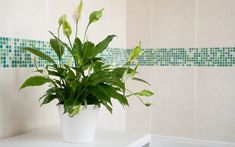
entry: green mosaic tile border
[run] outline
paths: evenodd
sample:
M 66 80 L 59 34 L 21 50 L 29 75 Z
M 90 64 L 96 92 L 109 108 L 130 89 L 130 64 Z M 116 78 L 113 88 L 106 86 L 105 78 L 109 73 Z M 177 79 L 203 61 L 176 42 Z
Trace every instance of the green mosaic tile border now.
M 235 66 L 235 47 L 219 47 L 217 48 L 167 48 L 147 49 L 143 49 L 142 55 L 138 59 L 134 64 L 138 62 L 140 66 L 213 66 L 228 67 Z M 0 68 L 30 67 L 34 67 L 32 60 L 33 56 L 29 53 L 20 48 L 32 46 L 38 49 L 51 56 L 56 60 L 56 55 L 50 47 L 49 42 L 42 41 L 23 39 L 4 37 L 0 37 Z M 131 50 L 129 49 L 109 48 L 99 55 L 107 60 L 106 62 L 117 66 L 122 65 L 126 62 Z M 44 66 L 47 62 L 39 58 L 36 63 L 40 66 Z M 64 57 L 64 62 L 71 58 L 66 51 Z

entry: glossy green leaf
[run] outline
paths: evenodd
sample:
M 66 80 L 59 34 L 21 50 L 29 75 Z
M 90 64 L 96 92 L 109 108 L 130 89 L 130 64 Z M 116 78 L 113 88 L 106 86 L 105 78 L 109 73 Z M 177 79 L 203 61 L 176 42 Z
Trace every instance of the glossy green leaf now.
M 45 96 L 42 103 L 41 102 L 41 106 L 45 104 L 48 104 L 49 103 L 56 98 L 56 95 L 52 95 L 50 94 L 46 96 Z
M 75 99 L 71 98 L 67 99 L 66 99 L 64 103 L 64 113 L 69 113 L 69 116 L 72 117 L 79 113 L 80 107 L 81 106 L 77 103 L 75 103 Z
M 98 71 L 100 72 L 96 72 L 90 75 L 92 76 L 89 77 L 89 81 L 88 85 L 96 86 L 97 85 L 101 83 L 105 83 L 103 82 L 107 81 L 108 76 L 107 73 L 106 73 L 102 71 Z
M 35 55 L 45 60 L 46 60 L 51 63 L 55 63 L 53 59 L 49 56 L 38 50 L 33 48 L 28 47 L 23 49 L 26 50 Z
M 132 62 L 140 55 L 141 51 L 141 46 L 139 45 L 137 46 L 133 49 L 132 50 L 128 59 L 128 62 L 131 63 Z
M 90 92 L 96 97 L 97 97 L 102 100 L 108 102 L 110 104 L 112 104 L 111 100 L 111 96 L 106 94 L 105 90 L 103 89 L 99 86 L 95 86 L 91 88 L 90 87 Z
M 95 54 L 94 45 L 92 42 L 88 41 L 86 42 L 85 42 L 83 46 L 84 50 L 84 54 L 83 57 L 84 59 L 87 58 L 91 57 Z
M 102 13 L 104 9 L 100 9 L 102 10 L 92 12 L 89 17 L 89 24 L 96 22 L 102 17 Z
M 55 37 L 55 34 L 50 31 L 48 32 L 56 39 L 60 42 L 63 47 L 68 49 L 68 50 L 72 55 L 72 50 L 69 46 L 69 45 L 60 40 L 56 35 Z
M 105 93 L 113 98 L 118 100 L 122 105 L 128 105 L 128 102 L 125 96 L 117 92 L 116 89 L 109 85 L 102 84 L 102 85 L 97 86 L 99 87 L 105 91 Z
M 74 117 L 75 115 L 79 113 L 80 109 L 80 105 L 76 105 L 71 108 L 73 109 L 70 109 L 69 114 L 70 117 Z
M 57 39 L 50 39 L 50 44 L 52 48 L 55 52 L 57 55 L 59 59 L 60 60 L 64 52 L 64 48 L 63 47 Z
M 136 93 L 136 95 L 143 96 L 147 96 L 148 97 L 153 95 L 154 93 L 148 90 L 143 90 L 140 92 Z
M 112 112 L 112 106 L 108 106 L 110 105 L 105 101 L 101 101 L 101 102 L 107 109 L 111 114 Z
M 82 61 L 83 51 L 83 46 L 81 40 L 78 38 L 77 37 L 74 41 L 74 43 L 72 51 L 72 56 L 77 60 L 75 60 L 80 66 L 82 64 L 83 60 Z
M 49 82 L 50 81 L 46 78 L 42 76 L 33 76 L 29 78 L 21 85 L 20 90 L 26 87 L 31 86 L 40 86 L 44 84 Z
M 143 79 L 134 77 L 134 78 L 131 79 L 137 81 L 150 85 L 151 87 L 151 84 L 144 80 Z
M 96 54 L 103 52 L 103 50 L 107 49 L 108 46 L 113 39 L 113 38 L 117 36 L 115 35 L 110 35 L 105 38 L 105 39 L 95 46 L 95 50 L 94 53 L 95 51 L 94 55 L 98 55 Z
M 145 103 L 145 106 L 148 107 L 152 106 L 154 104 L 150 103 L 146 102 L 148 103 Z

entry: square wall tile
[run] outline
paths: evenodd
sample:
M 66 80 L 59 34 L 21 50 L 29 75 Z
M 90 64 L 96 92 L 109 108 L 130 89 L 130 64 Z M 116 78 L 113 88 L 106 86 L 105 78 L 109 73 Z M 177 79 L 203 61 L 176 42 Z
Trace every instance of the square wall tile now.
M 195 45 L 196 29 L 196 5 L 195 0 L 152 0 L 152 10 L 151 14 L 152 18 L 151 34 L 152 32 L 151 39 L 151 46 L 157 48 L 166 48 L 171 47 L 175 48 L 182 47 L 194 47 Z
M 231 142 L 235 142 L 235 114 L 235 95 L 234 91 L 235 85 L 235 68 L 213 68 L 201 67 L 197 68 L 196 79 L 196 102 L 195 106 L 196 108 L 195 133 L 195 137 L 199 139 L 214 140 Z
M 150 133 L 150 107 L 146 107 L 146 106 L 142 104 L 138 98 L 134 96 L 130 97 L 129 98 L 129 107 L 126 108 L 126 127 L 127 131 L 145 132 Z M 138 69 L 139 74 L 140 75 L 136 76 L 142 78 L 147 81 L 151 84 L 154 84 L 152 80 L 151 79 L 152 67 L 142 66 Z M 141 83 L 137 81 L 130 81 L 127 86 L 129 90 L 130 90 L 133 92 L 138 92 L 144 89 L 147 89 L 152 90 L 152 87 L 148 85 Z M 149 98 L 144 97 L 141 99 L 146 102 L 150 101 L 150 102 L 156 97 L 154 96 L 153 96 Z
M 117 37 L 113 39 L 114 40 L 110 43 L 109 47 L 120 48 L 126 48 L 126 44 L 127 40 L 126 35 L 127 27 L 127 14 L 126 0 L 116 0 L 112 1 L 108 1 L 108 6 L 109 12 L 106 11 L 107 14 L 108 12 L 108 23 L 109 21 L 108 30 L 108 35 L 113 34 L 117 35 Z M 118 17 L 118 22 L 117 20 Z
M 156 93 L 153 99 L 152 99 L 154 104 L 151 108 L 151 134 L 157 134 L 169 136 L 188 137 L 193 137 L 193 132 L 194 98 L 194 88 L 195 84 L 194 79 L 195 73 L 194 75 L 195 70 L 194 68 L 186 67 L 156 67 L 152 69 L 152 81 L 153 85 L 152 86 L 155 93 Z
M 149 0 L 127 0 L 127 48 L 132 48 L 134 47 L 141 41 L 143 47 L 145 48 L 149 48 L 151 39 L 150 36 L 151 28 L 150 26 L 151 22 L 151 18 L 150 14 L 151 10 L 151 1 Z
M 235 32 L 234 34 L 235 26 L 235 11 L 234 7 L 235 5 L 235 1 L 233 0 L 198 0 L 198 22 L 197 28 L 198 26 L 198 32 L 197 45 L 200 47 L 205 47 L 230 46 L 234 46 L 235 44 Z
M 12 0 L 8 0 L 6 1 L 2 0 L 0 5 L 1 15 L 0 13 L 1 21 L 0 36 L 4 36 L 20 38 L 27 38 L 31 39 L 44 40 L 46 39 L 48 34 L 47 31 L 48 30 L 47 23 L 47 0 L 22 0 L 18 1 Z
M 27 77 L 29 77 L 33 69 L 29 68 L 28 69 L 18 68 L 15 69 L 10 68 L 6 69 L 1 69 L 0 74 L 0 81 L 5 84 L 0 84 L 0 102 L 2 103 L 2 107 L 0 109 L 0 127 L 2 131 L 1 138 L 11 137 L 22 133 L 30 131 L 34 129 L 52 125 L 59 125 L 59 114 L 56 106 L 57 100 L 53 103 L 40 107 L 40 102 L 37 100 L 42 96 L 46 89 L 46 85 L 45 87 L 30 88 L 19 91 L 20 86 Z

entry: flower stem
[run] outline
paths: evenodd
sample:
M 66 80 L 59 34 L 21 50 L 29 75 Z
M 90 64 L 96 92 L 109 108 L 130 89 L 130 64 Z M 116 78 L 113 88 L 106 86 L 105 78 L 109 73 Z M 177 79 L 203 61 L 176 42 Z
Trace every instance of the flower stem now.
M 78 20 L 76 23 L 76 27 L 75 36 L 75 40 L 77 38 L 77 34 L 78 26 Z
M 59 33 L 61 25 L 60 24 L 57 31 L 58 35 L 58 38 L 60 38 L 60 31 Z
M 88 29 L 88 28 L 90 24 L 91 23 L 89 23 L 86 28 L 83 40 L 83 44 L 85 41 L 86 36 Z

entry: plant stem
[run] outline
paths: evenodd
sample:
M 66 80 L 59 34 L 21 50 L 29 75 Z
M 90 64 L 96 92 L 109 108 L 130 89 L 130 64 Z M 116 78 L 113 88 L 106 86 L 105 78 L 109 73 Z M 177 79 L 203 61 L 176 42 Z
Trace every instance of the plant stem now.
M 91 23 L 89 23 L 86 28 L 83 40 L 83 44 L 85 41 L 86 36 L 88 29 L 88 28 L 90 24 Z
M 60 32 L 59 31 L 61 26 L 60 24 L 57 31 L 58 35 L 58 38 L 60 38 Z
M 145 105 L 144 101 L 138 96 L 134 94 L 137 94 L 135 93 L 134 93 L 131 91 L 127 89 L 126 88 L 127 91 L 131 93 L 131 94 L 126 97 L 128 97 L 134 95 L 141 101 L 141 103 Z
M 71 49 L 73 48 L 72 45 L 71 41 L 69 37 L 70 36 L 66 36 L 69 42 Z
M 76 27 L 75 36 L 75 40 L 77 38 L 77 34 L 78 26 L 78 20 L 76 23 Z

